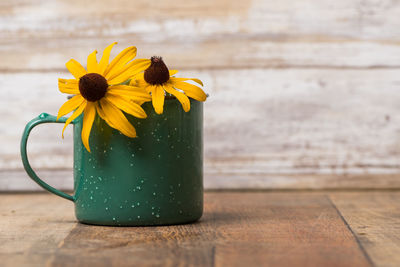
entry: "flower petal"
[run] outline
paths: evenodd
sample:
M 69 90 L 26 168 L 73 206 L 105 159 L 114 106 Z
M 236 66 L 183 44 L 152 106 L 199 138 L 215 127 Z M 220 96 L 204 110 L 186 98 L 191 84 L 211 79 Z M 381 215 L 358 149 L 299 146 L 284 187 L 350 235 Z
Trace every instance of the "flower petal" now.
M 169 70 L 169 75 L 172 76 L 176 74 L 177 72 L 178 74 L 178 70 Z
M 202 86 L 204 86 L 201 80 L 200 80 L 196 78 L 180 78 L 172 77 L 169 79 L 173 82 L 182 82 L 184 81 L 191 80 L 201 85 Z
M 136 55 L 137 50 L 136 47 L 132 46 L 125 49 L 116 56 L 108 66 L 105 71 L 104 75 L 107 79 L 110 77 L 127 63 L 133 59 Z
M 144 79 L 144 74 L 145 73 L 141 72 L 132 77 L 129 83 L 129 85 L 143 88 L 144 90 L 148 92 L 149 91 L 145 88 L 149 85 Z
M 84 68 L 80 63 L 73 59 L 70 59 L 66 64 L 67 69 L 68 69 L 73 76 L 77 79 L 81 78 L 83 75 L 87 74 L 86 70 Z
M 62 138 L 64 138 L 64 132 L 67 126 L 83 112 L 87 104 L 86 100 L 85 102 L 82 103 L 66 121 L 62 131 Z
M 171 85 L 167 84 L 163 86 L 165 91 L 175 96 L 182 105 L 183 108 L 185 112 L 188 112 L 190 109 L 190 101 L 186 95 L 174 89 Z
M 186 95 L 196 100 L 201 101 L 205 101 L 207 97 L 203 90 L 197 86 L 184 82 L 171 82 L 172 85 L 176 88 L 180 89 L 184 91 Z
M 68 84 L 79 84 L 79 80 L 77 79 L 68 79 L 58 78 L 58 82 Z
M 93 102 L 88 101 L 84 111 L 84 115 L 82 127 L 81 137 L 83 145 L 84 145 L 88 152 L 90 152 L 89 140 L 90 134 L 95 117 L 96 113 L 95 103 Z
M 115 44 L 117 44 L 117 42 L 113 42 L 113 43 L 109 45 L 109 46 L 104 49 L 101 60 L 100 60 L 98 68 L 98 73 L 102 75 L 103 75 L 108 65 L 111 52 L 112 49 Z
M 132 79 L 133 80 L 134 79 L 135 80 L 144 81 L 144 73 L 142 72 L 140 73 L 139 73 L 133 76 Z
M 98 103 L 100 102 L 96 102 L 96 108 L 97 112 L 101 118 L 105 121 L 106 121 L 107 124 L 113 128 L 116 128 L 108 119 L 103 110 L 100 104 Z
M 63 79 L 59 78 L 58 81 L 58 83 L 59 91 L 63 93 L 70 94 L 78 94 L 80 93 L 79 88 L 78 80 L 74 79 Z
M 121 111 L 105 98 L 100 99 L 101 108 L 103 109 L 104 113 L 103 115 L 106 117 L 105 121 L 111 123 L 110 126 L 118 130 L 123 134 L 129 137 L 136 137 L 136 131 L 135 129 L 126 118 L 124 114 Z
M 147 116 L 146 112 L 144 111 L 142 107 L 135 103 L 125 98 L 118 95 L 107 94 L 105 97 L 107 101 L 111 102 L 113 105 L 127 113 L 132 115 L 138 118 L 146 118 Z
M 128 97 L 135 101 L 149 101 L 152 99 L 149 93 L 146 92 L 143 88 L 139 87 L 124 85 L 115 85 L 109 87 L 107 93 L 114 95 L 119 95 Z
M 57 120 L 62 116 L 63 116 L 73 111 L 74 110 L 84 102 L 86 100 L 80 95 L 76 95 L 63 104 L 58 111 Z
M 97 50 L 96 50 L 90 54 L 87 59 L 87 67 L 88 73 L 98 73 L 98 65 L 96 56 L 97 54 Z
M 138 60 L 134 60 L 128 64 L 114 72 L 113 74 L 108 77 L 108 83 L 111 84 L 119 84 L 126 81 L 130 78 L 145 70 L 150 66 L 151 62 L 150 60 L 146 59 L 136 59 Z
M 156 113 L 158 114 L 162 114 L 163 112 L 164 101 L 165 97 L 164 94 L 164 90 L 162 86 L 153 86 L 152 89 L 151 94 L 152 92 L 152 103 Z
M 202 86 L 204 86 L 203 82 L 199 79 L 195 78 L 191 78 L 189 79 L 201 85 Z

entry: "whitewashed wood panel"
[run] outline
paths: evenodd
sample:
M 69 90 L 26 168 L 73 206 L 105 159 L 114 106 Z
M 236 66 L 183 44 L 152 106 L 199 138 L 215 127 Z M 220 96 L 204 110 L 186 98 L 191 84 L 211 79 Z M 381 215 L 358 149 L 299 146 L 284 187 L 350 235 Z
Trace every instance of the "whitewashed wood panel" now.
M 280 189 L 349 188 L 377 188 L 400 187 L 400 142 L 399 110 L 400 90 L 400 2 L 388 0 L 297 0 L 274 1 L 270 0 L 236 1 L 222 0 L 182 1 L 113 0 L 84 1 L 80 0 L 1 0 L 0 5 L 0 90 L 0 191 L 38 188 L 23 175 L 19 154 L 19 140 L 25 123 L 42 112 L 56 113 L 66 97 L 57 91 L 57 78 L 65 75 L 64 63 L 72 57 L 83 63 L 94 48 L 100 50 L 113 41 L 120 41 L 113 54 L 130 45 L 137 45 L 140 57 L 163 56 L 170 68 L 182 69 L 181 76 L 196 76 L 205 81 L 206 89 L 211 95 L 205 106 L 205 184 L 207 188 L 276 188 Z M 33 165 L 62 189 L 71 189 L 70 170 L 72 163 L 71 134 L 67 135 L 65 141 L 60 139 L 61 125 L 39 126 L 32 134 L 29 150 Z
M 78 0 L 2 0 L 1 5 L 1 30 L 6 37 L 30 38 L 39 36 L 51 38 L 80 37 L 115 36 L 127 34 L 135 34 L 150 42 L 172 40 L 177 38 L 183 41 L 189 39 L 206 38 L 217 35 L 241 34 L 237 38 L 260 34 L 267 34 L 281 36 L 305 36 L 309 35 L 346 37 L 360 39 L 399 40 L 399 21 L 397 17 L 400 10 L 400 5 L 397 1 L 385 0 L 351 0 L 341 1 L 319 0 L 299 0 L 295 2 L 291 0 L 282 0 L 278 2 L 273 0 L 234 1 L 224 0 L 171 0 L 152 2 L 145 0 L 114 0 L 111 4 L 110 0 L 98 0 L 94 2 Z
M 343 177 L 348 177 L 386 174 L 391 180 L 400 170 L 400 80 L 399 69 L 350 70 L 310 69 L 245 69 L 241 70 L 186 70 L 181 75 L 198 77 L 206 83 L 205 89 L 211 95 L 205 105 L 205 163 L 206 183 L 218 188 L 223 184 L 232 187 L 230 176 L 242 185 L 246 180 L 249 185 L 273 185 L 305 188 L 326 186 L 331 188 L 334 184 L 351 186 L 352 182 L 343 183 Z M 57 89 L 57 77 L 66 77 L 67 73 L 8 73 L 0 75 L 0 114 L 2 118 L 0 137 L 2 148 L 0 152 L 0 170 L 20 171 L 22 167 L 19 155 L 19 139 L 25 123 L 43 111 L 55 114 L 65 98 Z M 38 169 L 69 169 L 72 165 L 71 134 L 67 134 L 66 141 L 60 138 L 61 125 L 43 126 L 33 132 L 29 149 L 33 166 Z M 320 182 L 316 183 L 307 175 L 319 175 Z M 332 177 L 341 176 L 340 180 L 332 182 Z M 216 181 L 207 181 L 207 179 L 219 179 Z M 295 177 L 303 177 L 296 182 Z M 361 183 L 354 182 L 359 188 Z M 276 177 L 288 177 L 280 180 Z
M 220 173 L 216 174 L 205 173 L 204 187 L 208 190 L 223 190 L 227 189 L 234 190 L 257 190 L 261 189 L 278 190 L 319 190 L 323 189 L 334 190 L 362 190 L 379 189 L 384 190 L 390 188 L 391 190 L 396 189 L 400 189 L 400 180 L 398 174 L 384 174 L 374 175 L 370 174 L 362 175 L 335 175 L 295 174 L 239 174 L 235 173 L 229 174 Z M 12 171 L 0 171 L 0 191 L 44 191 L 21 170 L 14 170 Z M 37 172 L 40 177 L 49 184 L 61 190 L 69 191 L 73 191 L 73 177 L 72 170 L 61 170 L 57 169 L 53 170 L 39 169 Z
M 43 70 L 62 69 L 66 61 L 72 56 L 82 61 L 93 49 L 101 49 L 111 41 L 120 41 L 122 47 L 134 44 L 139 47 L 139 56 L 146 57 L 156 54 L 165 56 L 168 62 L 176 67 L 193 68 L 212 68 L 233 67 L 237 68 L 260 67 L 330 67 L 364 67 L 399 66 L 400 58 L 400 2 L 387 0 L 348 0 L 334 1 L 326 0 L 274 1 L 270 0 L 236 1 L 218 0 L 194 1 L 158 1 L 153 3 L 143 0 L 134 1 L 118 0 L 113 1 L 103 0 L 92 3 L 87 1 L 51 0 L 40 1 L 4 0 L 0 2 L 0 69 L 8 71 L 13 70 Z
M 188 41 L 184 43 L 169 42 L 151 43 L 141 42 L 132 37 L 116 37 L 106 41 L 98 39 L 66 39 L 48 40 L 43 45 L 43 40 L 35 41 L 31 40 L 20 43 L 16 40 L 9 44 L 0 44 L 0 71 L 6 72 L 21 71 L 29 71 L 44 72 L 57 70 L 61 71 L 65 69 L 65 64 L 71 57 L 85 64 L 87 56 L 96 48 L 100 51 L 113 41 L 118 40 L 120 45 L 116 46 L 113 55 L 132 44 L 138 47 L 138 58 L 149 58 L 154 55 L 161 55 L 170 67 L 182 69 L 217 69 L 232 68 L 236 69 L 245 68 L 353 68 L 361 69 L 366 68 L 396 68 L 400 66 L 400 45 L 396 43 L 385 43 L 365 41 L 322 41 L 288 40 L 284 42 L 276 42 L 268 40 L 232 40 L 228 39 L 212 41 L 196 42 Z

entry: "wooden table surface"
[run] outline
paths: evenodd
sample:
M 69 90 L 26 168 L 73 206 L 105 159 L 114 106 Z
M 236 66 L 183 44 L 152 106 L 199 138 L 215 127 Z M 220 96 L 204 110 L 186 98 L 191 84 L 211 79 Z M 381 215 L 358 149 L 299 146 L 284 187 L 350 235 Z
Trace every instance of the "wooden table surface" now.
M 312 192 L 303 191 L 281 192 L 206 192 L 205 197 L 205 214 L 198 223 L 184 225 L 155 227 L 104 227 L 83 225 L 76 222 L 72 203 L 48 194 L 0 194 L 0 261 L 2 266 L 122 266 L 126 265 L 141 266 L 309 266 L 400 266 L 400 191 L 334 192 L 330 191 Z

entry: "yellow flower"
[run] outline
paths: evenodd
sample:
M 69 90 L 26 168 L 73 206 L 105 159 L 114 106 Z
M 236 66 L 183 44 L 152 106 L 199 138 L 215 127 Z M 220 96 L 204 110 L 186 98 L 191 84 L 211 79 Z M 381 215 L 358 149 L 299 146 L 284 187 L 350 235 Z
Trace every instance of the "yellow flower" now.
M 70 116 L 66 122 L 62 132 L 62 136 L 67 125 L 81 114 L 84 113 L 81 137 L 83 144 L 90 153 L 89 141 L 89 137 L 96 113 L 112 127 L 118 130 L 123 134 L 129 137 L 135 137 L 136 133 L 135 129 L 126 118 L 122 111 L 139 118 L 146 118 L 147 116 L 145 112 L 139 104 L 151 100 L 151 97 L 142 88 L 131 86 L 121 84 L 150 66 L 150 60 L 146 59 L 139 59 L 133 60 L 137 51 L 136 47 L 129 47 L 125 49 L 119 54 L 109 63 L 111 50 L 116 43 L 115 41 L 105 49 L 100 62 L 97 62 L 96 56 L 97 52 L 96 50 L 88 56 L 87 63 L 87 70 L 79 63 L 76 60 L 72 59 L 65 64 L 67 68 L 76 79 L 59 79 L 58 83 L 59 89 L 62 93 L 73 94 L 74 96 L 60 107 L 58 114 L 57 119 L 73 111 L 75 112 Z
M 180 78 L 172 77 L 179 71 L 175 70 L 169 71 L 161 57 L 152 56 L 151 60 L 151 64 L 144 72 L 137 75 L 130 81 L 130 85 L 142 87 L 152 96 L 152 103 L 156 113 L 158 114 L 162 114 L 164 105 L 165 93 L 168 93 L 176 97 L 181 104 L 186 113 L 190 110 L 190 102 L 188 98 L 189 97 L 199 101 L 205 101 L 207 97 L 203 90 L 197 86 L 184 81 L 191 80 L 203 86 L 203 84 L 199 79 L 191 78 Z

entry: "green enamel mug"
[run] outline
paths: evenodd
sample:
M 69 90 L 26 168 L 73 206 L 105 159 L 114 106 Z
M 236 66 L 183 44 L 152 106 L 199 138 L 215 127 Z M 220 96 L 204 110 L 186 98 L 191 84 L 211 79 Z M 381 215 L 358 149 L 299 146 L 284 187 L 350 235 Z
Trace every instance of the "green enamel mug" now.
M 191 99 L 191 108 L 189 112 L 184 112 L 179 102 L 175 99 L 165 99 L 164 114 L 158 115 L 154 111 L 150 102 L 142 105 L 148 115 L 148 119 L 139 119 L 126 115 L 137 131 L 137 138 L 129 138 L 109 126 L 97 115 L 90 136 L 90 154 L 84 147 L 81 140 L 82 115 L 73 121 L 74 155 L 74 194 L 70 195 L 47 184 L 38 177 L 29 164 L 26 148 L 29 135 L 32 129 L 36 126 L 43 123 L 64 123 L 67 118 L 63 117 L 57 121 L 55 116 L 44 113 L 35 118 L 26 125 L 21 142 L 21 155 L 23 164 L 27 173 L 35 182 L 48 191 L 75 203 L 75 213 L 78 221 L 89 224 L 123 226 L 164 225 L 187 223 L 197 221 L 202 216 L 203 210 L 203 103 Z

